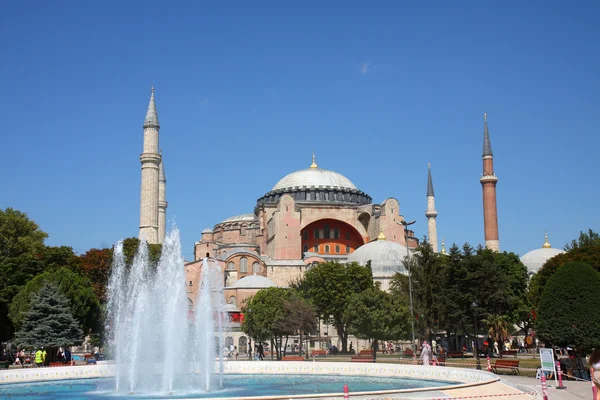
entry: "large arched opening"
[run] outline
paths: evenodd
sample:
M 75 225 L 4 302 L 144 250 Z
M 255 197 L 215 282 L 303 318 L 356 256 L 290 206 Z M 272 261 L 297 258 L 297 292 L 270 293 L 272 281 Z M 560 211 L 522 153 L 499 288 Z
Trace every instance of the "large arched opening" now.
M 339 255 L 341 256 L 350 254 L 359 247 L 364 244 L 364 240 L 358 231 L 352 226 L 344 222 L 333 219 L 323 219 L 311 223 L 304 228 L 301 233 L 302 237 L 301 243 L 302 247 L 302 253 L 313 253 L 325 256 L 330 255 Z

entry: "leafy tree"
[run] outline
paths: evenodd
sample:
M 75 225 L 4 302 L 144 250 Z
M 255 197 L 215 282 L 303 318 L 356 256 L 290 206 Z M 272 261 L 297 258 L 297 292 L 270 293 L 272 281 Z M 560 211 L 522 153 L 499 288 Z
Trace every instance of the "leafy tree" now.
M 96 330 L 101 326 L 100 303 L 94 292 L 88 279 L 73 271 L 65 267 L 52 271 L 47 271 L 35 277 L 22 287 L 18 294 L 14 297 L 9 310 L 9 316 L 14 325 L 18 328 L 22 328 L 25 317 L 31 306 L 31 299 L 44 287 L 49 284 L 56 286 L 62 295 L 66 297 L 69 301 L 71 313 L 86 331 L 90 329 Z
M 42 261 L 44 254 L 44 241 L 47 237 L 46 233 L 42 231 L 36 223 L 28 218 L 26 214 L 11 208 L 0 210 L 0 322 L 0 343 L 10 338 L 14 329 L 8 318 L 8 309 L 13 297 L 17 294 L 21 287 L 36 275 L 44 270 L 45 265 Z
M 373 286 L 372 272 L 369 268 L 361 266 L 356 263 L 341 264 L 336 262 L 324 262 L 309 269 L 301 280 L 291 285 L 297 289 L 301 296 L 310 302 L 315 308 L 319 318 L 325 321 L 331 321 L 335 327 L 342 342 L 342 351 L 347 352 L 348 333 L 346 324 L 343 319 L 343 314 L 349 299 L 352 294 L 361 292 Z
M 80 256 L 81 262 L 81 273 L 90 280 L 94 291 L 99 300 L 103 302 L 106 301 L 106 292 L 112 261 L 112 249 L 90 249 L 84 254 Z
M 287 348 L 288 336 L 298 333 L 300 337 L 300 342 L 302 345 L 302 338 L 304 334 L 310 334 L 316 330 L 317 320 L 315 311 L 313 306 L 305 300 L 299 296 L 295 290 L 291 290 L 288 294 L 288 298 L 283 302 L 283 312 L 282 317 L 277 319 L 274 323 L 275 333 L 286 334 L 286 341 L 283 347 L 283 356 Z M 308 356 L 308 352 L 305 354 Z
M 123 240 L 123 252 L 125 257 L 125 261 L 127 266 L 131 266 L 138 249 L 140 241 L 138 238 L 132 237 Z M 160 259 L 162 248 L 162 244 L 148 244 L 149 259 L 152 264 L 157 264 Z
M 362 292 L 352 294 L 349 299 L 348 304 L 343 314 L 343 319 L 347 326 L 348 332 L 359 338 L 377 340 L 384 340 L 405 339 L 409 337 L 410 327 L 410 317 L 408 307 L 399 299 L 392 294 L 383 291 L 376 288 L 370 288 Z M 373 346 L 374 359 L 376 356 L 376 346 Z
M 571 345 L 580 346 L 589 349 L 600 346 L 600 309 L 598 305 L 598 297 L 600 293 L 600 274 L 587 264 L 580 262 L 570 262 L 560 267 L 549 280 L 540 299 L 538 317 L 536 323 L 536 330 L 541 340 L 554 345 L 563 346 Z
M 482 321 L 488 329 L 489 336 L 493 338 L 500 343 L 504 342 L 509 333 L 510 324 L 506 315 L 490 314 Z
M 50 358 L 52 361 L 58 347 L 75 345 L 82 343 L 83 334 L 76 319 L 72 316 L 68 298 L 62 295 L 58 287 L 52 283 L 45 283 L 36 294 L 32 297 L 30 306 L 24 317 L 21 329 L 15 333 L 14 342 L 18 347 L 35 348 L 45 347 Z
M 45 267 L 45 270 L 55 270 L 61 267 L 67 267 L 72 270 L 78 270 L 80 266 L 80 258 L 76 255 L 71 247 L 67 246 L 46 246 L 43 251 L 40 261 L 44 263 Z
M 574 261 L 581 261 L 593 267 L 596 271 L 600 271 L 600 241 L 598 238 L 598 234 L 590 229 L 587 233 L 581 232 L 578 240 L 574 240 L 565 246 L 566 253 L 559 254 L 549 259 L 531 279 L 529 287 L 530 296 L 530 300 L 534 307 L 538 306 L 542 294 L 549 279 L 561 266 Z

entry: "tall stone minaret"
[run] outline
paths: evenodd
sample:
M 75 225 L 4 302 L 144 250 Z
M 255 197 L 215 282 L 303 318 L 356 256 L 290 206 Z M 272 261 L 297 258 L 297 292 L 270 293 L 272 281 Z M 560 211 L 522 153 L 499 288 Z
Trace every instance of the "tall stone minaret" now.
M 166 178 L 164 170 L 164 164 L 162 158 L 162 151 L 161 154 L 161 160 L 159 168 L 159 190 L 158 213 L 158 242 L 162 244 L 164 240 L 166 232 L 166 210 L 168 204 L 166 200 Z
M 437 237 L 436 218 L 438 214 L 435 208 L 434 190 L 433 188 L 430 165 L 428 162 L 428 173 L 427 196 L 427 209 L 425 215 L 428 221 L 428 240 L 430 244 L 433 251 L 437 253 L 438 252 Z
M 485 236 L 485 244 L 486 248 L 496 251 L 500 250 L 499 242 L 497 209 L 496 194 L 496 186 L 498 179 L 494 173 L 493 164 L 493 157 L 487 122 L 487 116 L 484 112 L 484 126 L 483 163 L 483 173 L 480 179 L 482 185 L 483 195 L 484 226 Z
M 158 227 L 159 203 L 159 167 L 161 163 L 161 156 L 159 152 L 159 124 L 154 97 L 154 88 L 152 88 L 152 92 L 146 116 L 143 127 L 144 131 L 143 152 L 140 157 L 142 174 L 141 185 L 140 218 L 140 229 L 139 236 L 140 240 L 145 240 L 151 244 L 159 243 Z

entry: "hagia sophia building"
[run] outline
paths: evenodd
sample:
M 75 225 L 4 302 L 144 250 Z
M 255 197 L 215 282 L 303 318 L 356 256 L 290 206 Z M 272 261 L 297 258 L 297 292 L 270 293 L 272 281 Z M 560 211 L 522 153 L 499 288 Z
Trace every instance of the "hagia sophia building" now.
M 255 294 L 258 290 L 269 287 L 288 287 L 291 282 L 300 277 L 314 264 L 327 261 L 356 262 L 364 266 L 370 260 L 374 280 L 380 282 L 382 290 L 387 290 L 392 276 L 397 272 L 406 273 L 403 264 L 408 249 L 417 247 L 418 241 L 413 232 L 402 224 L 406 222 L 400 213 L 398 200 L 391 196 L 379 203 L 373 203 L 371 196 L 356 187 L 351 180 L 339 173 L 319 167 L 313 153 L 312 162 L 307 168 L 287 174 L 252 205 L 248 205 L 249 213 L 230 217 L 201 232 L 200 240 L 194 243 L 194 260 L 185 264 L 189 308 L 193 309 L 198 290 L 202 261 L 207 256 L 221 265 L 224 275 L 224 292 L 228 310 L 237 316 L 244 300 Z M 162 243 L 165 237 L 166 223 L 166 177 L 159 145 L 159 122 L 153 88 L 144 124 L 143 152 L 140 157 L 142 168 L 139 238 L 150 243 Z M 484 114 L 483 173 L 480 179 L 483 192 L 485 246 L 495 251 L 500 251 L 496 198 L 496 186 L 498 179 L 493 170 L 493 156 L 486 118 Z M 427 175 L 426 208 L 425 216 L 428 222 L 428 240 L 434 251 L 438 251 L 435 198 L 430 167 Z M 550 249 L 546 239 L 542 253 L 536 250 L 525 255 L 522 260 L 532 262 L 530 272 L 535 273 L 548 257 L 561 250 Z M 233 343 L 245 352 L 248 339 L 234 322 L 226 342 Z M 320 333 L 337 341 L 335 330 L 331 327 L 323 326 Z M 442 240 L 442 253 L 446 252 Z

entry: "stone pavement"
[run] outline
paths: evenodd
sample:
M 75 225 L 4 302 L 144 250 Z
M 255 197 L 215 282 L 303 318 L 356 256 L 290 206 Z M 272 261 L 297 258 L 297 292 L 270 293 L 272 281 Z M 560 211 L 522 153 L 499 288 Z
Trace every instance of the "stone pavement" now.
M 563 384 L 567 389 L 556 389 L 554 379 L 552 379 L 547 381 L 548 385 L 548 392 L 549 400 L 579 400 L 583 399 L 588 400 L 593 400 L 592 389 L 591 382 L 569 381 L 563 379 Z M 541 385 L 541 381 L 538 379 L 527 377 L 506 375 L 502 375 L 502 380 L 536 391 L 542 395 Z

